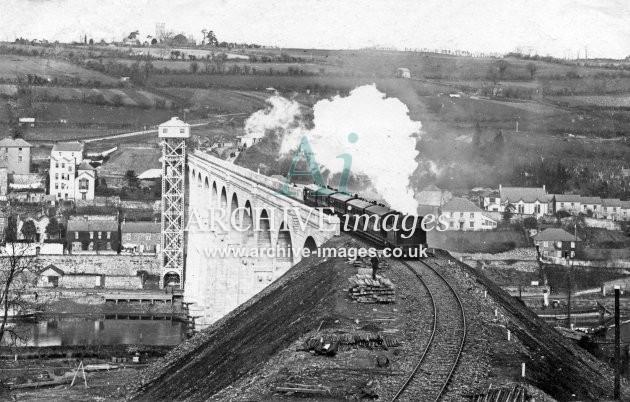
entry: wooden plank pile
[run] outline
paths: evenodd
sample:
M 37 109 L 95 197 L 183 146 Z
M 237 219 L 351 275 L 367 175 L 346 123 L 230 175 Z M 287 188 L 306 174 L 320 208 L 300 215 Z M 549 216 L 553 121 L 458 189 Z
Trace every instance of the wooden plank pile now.
M 475 402 L 523 402 L 530 399 L 529 398 L 526 388 L 518 384 L 512 386 L 493 388 L 491 384 L 485 392 L 469 396 L 470 399 Z
M 368 274 L 357 274 L 348 279 L 350 283 L 349 294 L 352 299 L 360 303 L 391 303 L 395 302 L 395 292 L 393 283 L 387 278 L 381 275 L 377 275 L 377 280 L 372 279 L 372 276 Z
M 300 394 L 321 395 L 331 395 L 331 388 L 326 386 L 309 384 L 289 383 L 285 383 L 272 389 L 276 392 L 282 392 L 291 395 L 296 393 Z
M 321 352 L 331 349 L 338 351 L 344 351 L 360 347 L 369 348 L 382 347 L 387 348 L 392 347 L 396 347 L 401 345 L 400 341 L 395 337 L 387 334 L 361 331 L 350 333 L 328 333 L 312 336 L 305 340 L 303 346 L 298 350 L 307 351 L 313 351 L 317 354 L 328 354 Z

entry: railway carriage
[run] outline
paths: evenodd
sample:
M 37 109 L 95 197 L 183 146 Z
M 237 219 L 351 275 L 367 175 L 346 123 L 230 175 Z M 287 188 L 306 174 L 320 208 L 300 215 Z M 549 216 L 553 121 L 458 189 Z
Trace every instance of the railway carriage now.
M 314 185 L 304 186 L 303 195 L 305 204 L 313 207 L 332 208 L 334 214 L 340 216 L 343 230 L 347 230 L 359 236 L 369 240 L 382 247 L 398 248 L 402 249 L 404 256 L 408 256 L 411 249 L 427 245 L 426 231 L 421 227 L 422 217 L 409 216 L 382 205 L 347 194 Z M 409 228 L 410 222 L 414 223 L 413 227 Z

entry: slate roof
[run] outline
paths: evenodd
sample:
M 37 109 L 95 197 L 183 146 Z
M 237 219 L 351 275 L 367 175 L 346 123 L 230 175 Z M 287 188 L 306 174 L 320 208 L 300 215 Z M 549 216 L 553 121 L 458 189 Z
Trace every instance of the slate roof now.
M 91 221 L 75 220 L 69 220 L 67 227 L 67 231 L 79 232 L 110 231 L 118 231 L 118 222 L 110 220 L 95 220 Z
M 602 206 L 605 207 L 621 207 L 621 200 L 617 199 L 602 199 Z
M 481 208 L 476 205 L 472 202 L 464 198 L 459 197 L 455 197 L 449 201 L 442 207 L 442 211 L 453 212 L 483 212 Z
M 65 274 L 63 270 L 59 269 L 59 268 L 52 264 L 51 264 L 40 270 L 39 274 L 41 275 L 44 272 L 50 269 L 52 270 L 61 276 L 62 276 Z
M 581 203 L 584 204 L 600 204 L 602 203 L 602 199 L 599 197 L 581 197 Z
M 14 138 L 3 138 L 5 139 L 0 140 L 0 147 L 32 147 L 32 145 L 24 140 L 20 138 L 12 139 Z
M 534 236 L 534 241 L 581 241 L 581 239 L 560 228 L 548 228 Z
M 161 223 L 147 222 L 124 222 L 121 226 L 121 233 L 161 233 Z
M 582 198 L 580 195 L 568 194 L 555 194 L 553 196 L 557 202 L 582 202 Z
M 54 144 L 52 151 L 55 152 L 82 152 L 83 150 L 83 144 L 78 141 L 72 141 L 70 142 L 58 142 Z
M 85 160 L 84 159 L 78 167 L 77 170 L 96 170 Z
M 501 201 L 504 202 L 517 203 L 520 201 L 527 203 L 533 203 L 537 201 L 541 203 L 545 203 L 549 201 L 549 196 L 543 187 L 503 187 L 500 189 Z

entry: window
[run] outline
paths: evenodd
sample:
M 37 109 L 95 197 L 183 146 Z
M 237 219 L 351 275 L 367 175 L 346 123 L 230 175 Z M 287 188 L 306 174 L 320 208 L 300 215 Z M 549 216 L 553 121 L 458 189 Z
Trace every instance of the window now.
M 180 128 L 180 134 L 184 134 L 185 130 L 186 129 Z
M 472 221 L 469 222 L 469 227 L 472 228 L 474 227 L 474 222 Z
M 571 206 L 573 209 L 575 205 L 572 201 Z
M 455 223 L 451 221 L 450 223 L 450 227 L 453 228 L 455 227 Z
M 151 240 L 151 235 L 149 234 L 146 235 L 146 240 L 149 241 Z
M 93 239 L 94 237 L 94 233 L 93 232 L 89 232 L 90 239 Z
M 61 167 L 64 168 L 65 168 L 65 163 L 62 163 Z
M 574 249 L 575 247 L 576 242 L 575 244 L 575 242 L 571 242 L 571 248 Z
M 98 232 L 98 239 L 101 240 L 102 238 L 102 232 Z
M 79 182 L 79 190 L 83 190 L 84 191 L 89 189 L 89 181 L 86 179 L 80 179 Z
M 23 160 L 23 156 L 22 155 L 18 155 L 18 162 L 22 162 Z
M 546 241 L 543 242 L 543 247 L 546 247 L 544 248 L 548 247 L 548 242 Z
M 68 171 L 71 172 L 72 172 L 72 165 L 68 165 Z
M 168 130 L 167 128 L 163 128 L 162 131 L 163 134 L 167 134 Z
M 469 215 L 472 220 L 474 217 L 474 213 L 471 212 Z
M 75 232 L 75 239 L 78 239 L 79 237 L 79 233 L 77 232 Z
M 560 204 L 561 209 L 562 208 L 564 208 L 564 204 L 562 201 Z
M 107 239 L 109 240 L 111 237 L 111 232 L 107 232 Z
M 86 193 L 82 193 L 82 200 L 86 200 L 87 198 L 86 199 L 87 194 Z
M 59 174 L 57 173 L 55 173 L 55 180 L 58 180 L 59 178 Z
M 55 168 L 59 168 L 59 164 L 57 161 L 55 164 Z

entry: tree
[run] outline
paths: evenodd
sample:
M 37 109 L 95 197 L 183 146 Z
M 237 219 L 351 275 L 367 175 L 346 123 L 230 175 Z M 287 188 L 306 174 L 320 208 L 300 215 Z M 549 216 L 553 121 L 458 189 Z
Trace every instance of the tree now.
M 531 62 L 526 65 L 526 69 L 529 71 L 531 79 L 533 79 L 535 74 L 537 71 L 537 66 L 535 63 Z
M 513 216 L 514 209 L 515 209 L 514 205 L 508 202 L 508 203 L 505 207 L 502 217 L 504 222 L 509 223 L 511 220 Z
M 198 72 L 199 68 L 199 64 L 195 61 L 194 61 L 190 63 L 190 71 L 192 74 L 196 74 Z
M 502 80 L 504 77 L 505 73 L 509 66 L 509 64 L 507 61 L 503 60 L 499 60 L 496 64 L 499 74 Z
M 499 79 L 499 75 L 498 71 L 496 67 L 490 66 L 486 74 L 486 78 L 491 81 L 496 85 Z
M 472 141 L 473 153 L 477 155 L 478 155 L 481 149 L 481 128 L 478 122 L 475 125 L 474 133 L 473 134 Z
M 134 170 L 127 170 L 123 179 L 125 185 L 131 189 L 136 189 L 140 186 L 140 182 Z
M 17 221 L 15 217 L 13 216 L 9 216 L 8 219 L 7 225 L 4 232 L 4 239 L 6 243 L 12 243 L 16 241 L 17 239 Z
M 536 229 L 538 223 L 536 218 L 534 217 L 528 217 L 523 220 L 523 226 L 528 229 Z
M 205 29 L 201 32 L 204 33 L 204 40 L 207 39 L 207 45 L 212 46 L 218 46 L 219 43 L 217 38 L 212 30 L 207 30 Z M 202 41 L 202 46 L 204 43 L 204 41 Z
M 498 131 L 493 140 L 493 151 L 496 156 L 500 156 L 503 152 L 504 147 L 505 143 L 505 140 L 501 130 L 498 130 Z
M 61 235 L 61 227 L 56 217 L 52 216 L 54 217 L 51 217 L 49 222 L 45 229 L 45 233 L 51 238 L 59 238 Z
M 0 264 L 0 342 L 11 345 L 15 345 L 19 339 L 23 339 L 24 336 L 22 332 L 17 332 L 12 328 L 6 325 L 10 316 L 12 313 L 22 311 L 32 306 L 32 303 L 25 299 L 24 295 L 29 285 L 26 273 L 27 269 L 33 265 L 34 257 L 27 255 L 29 251 L 29 247 L 18 247 L 15 242 L 6 247 L 1 253 Z M 10 340 L 5 339 L 10 335 Z
M 94 41 L 93 38 L 90 38 L 89 43 L 89 45 L 94 45 Z
M 24 238 L 28 242 L 34 242 L 37 234 L 37 230 L 35 224 L 33 220 L 28 220 L 23 223 L 21 230 L 21 232 Z

